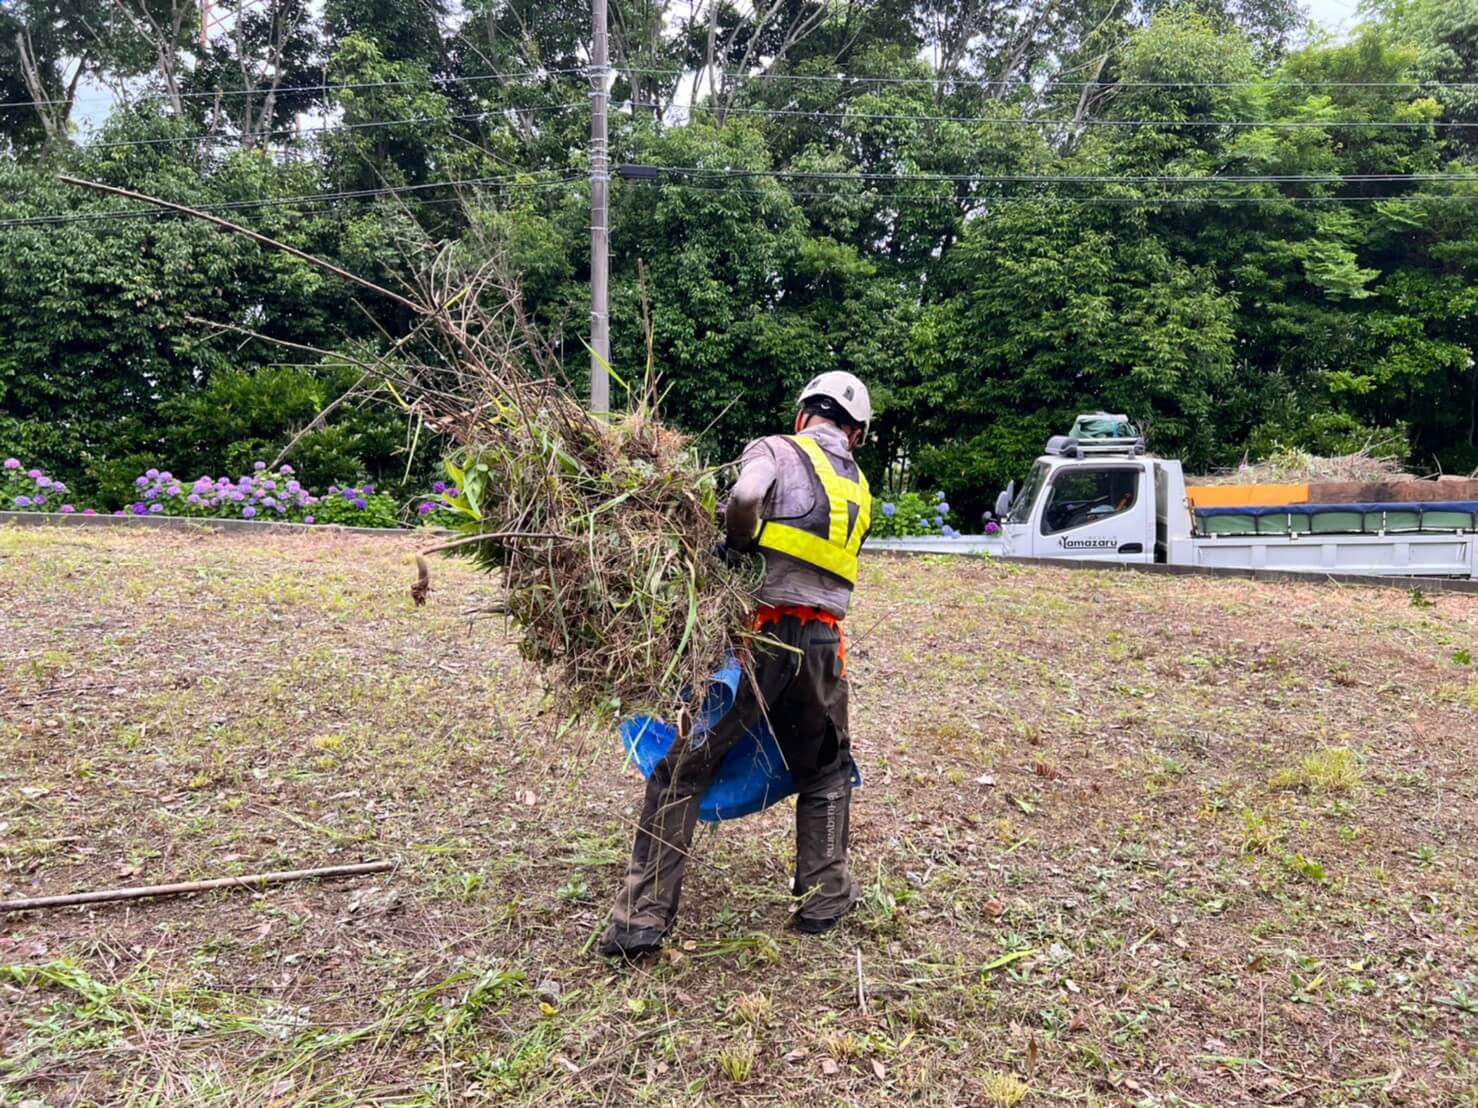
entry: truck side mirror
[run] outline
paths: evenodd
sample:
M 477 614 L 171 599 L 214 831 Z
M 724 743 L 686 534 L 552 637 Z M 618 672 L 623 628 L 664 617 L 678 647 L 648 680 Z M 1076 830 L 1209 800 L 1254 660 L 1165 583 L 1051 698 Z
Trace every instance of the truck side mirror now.
M 1004 519 L 1008 513 L 1014 500 L 1014 481 L 1011 486 L 999 494 L 995 503 L 995 515 L 999 518 Z

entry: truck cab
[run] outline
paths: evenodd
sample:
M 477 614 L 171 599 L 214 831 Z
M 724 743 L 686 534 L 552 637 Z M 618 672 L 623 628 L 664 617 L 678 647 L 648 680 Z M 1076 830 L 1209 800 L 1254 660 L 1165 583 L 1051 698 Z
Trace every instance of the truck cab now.
M 1170 561 L 1190 537 L 1184 480 L 1178 462 L 1145 455 L 1142 441 L 1122 440 L 1089 444 L 1072 437 L 1058 437 L 1048 442 L 1048 452 L 1036 460 L 1018 494 L 1004 493 L 997 510 L 1002 519 L 1003 556 L 1010 557 L 1093 560 L 1128 564 Z

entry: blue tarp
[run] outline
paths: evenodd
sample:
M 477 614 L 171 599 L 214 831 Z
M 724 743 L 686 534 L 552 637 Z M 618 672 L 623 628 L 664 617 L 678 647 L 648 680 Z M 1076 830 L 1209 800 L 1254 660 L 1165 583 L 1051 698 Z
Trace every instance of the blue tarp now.
M 715 780 L 700 802 L 700 819 L 712 823 L 753 814 L 795 793 L 797 788 L 768 724 L 762 719 L 729 751 Z M 643 715 L 622 721 L 619 731 L 629 756 L 645 777 L 650 777 L 657 763 L 664 757 L 677 736 L 674 728 L 668 723 Z M 732 660 L 715 676 L 694 730 L 696 742 L 733 708 L 742 674 L 738 661 Z M 854 765 L 853 787 L 861 786 L 861 778 Z
M 1309 515 L 1319 513 L 1342 511 L 1354 512 L 1435 511 L 1473 513 L 1478 511 L 1478 501 L 1463 501 L 1435 502 L 1376 502 L 1312 504 L 1304 503 L 1270 506 L 1216 507 L 1195 509 L 1196 515 L 1202 517 L 1248 516 L 1257 517 L 1280 515 Z

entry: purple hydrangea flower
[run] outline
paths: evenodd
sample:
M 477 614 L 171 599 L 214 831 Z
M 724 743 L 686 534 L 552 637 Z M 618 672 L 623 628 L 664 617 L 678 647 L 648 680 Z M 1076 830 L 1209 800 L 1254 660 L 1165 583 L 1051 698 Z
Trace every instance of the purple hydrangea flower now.
M 136 479 L 135 484 L 137 488 L 144 488 L 149 484 L 149 480 L 146 476 L 141 476 Z
M 890 503 L 884 503 L 882 507 L 882 512 L 885 517 L 892 518 L 896 513 L 896 508 L 894 504 Z
M 455 486 L 447 488 L 446 496 L 450 498 L 455 498 L 460 495 L 459 491 Z
M 986 522 L 984 530 L 987 535 L 994 535 L 998 533 L 1000 529 L 999 525 L 993 520 Z
M 60 482 L 54 482 L 52 486 L 53 491 L 58 494 L 64 494 L 67 490 L 67 486 Z
M 372 495 L 375 491 L 373 485 L 367 484 L 363 486 L 362 491 L 364 495 Z
M 33 499 L 33 504 L 37 506 L 44 506 L 47 502 L 45 495 L 38 495 Z
M 295 480 L 287 482 L 286 488 L 288 492 L 295 494 L 301 492 L 301 486 L 299 482 Z
M 164 505 L 156 503 L 149 506 L 149 512 L 152 514 L 161 514 L 164 510 Z
M 279 473 L 285 475 L 291 475 L 296 471 L 289 465 L 284 464 L 279 468 Z
M 333 485 L 330 485 L 327 490 L 328 495 L 332 495 L 338 493 L 339 490 L 337 486 Z
M 263 506 L 271 508 L 277 506 L 277 502 L 274 497 L 267 496 L 262 501 Z
M 44 475 L 36 478 L 35 482 L 38 487 L 43 489 L 51 487 L 53 483 L 52 479 Z
M 5 460 L 2 467 L 6 470 L 15 470 L 21 468 L 21 464 L 18 459 L 12 457 Z
M 27 476 L 33 480 L 37 480 L 43 476 L 42 470 L 37 469 L 32 469 L 27 472 Z
M 253 466 L 254 470 L 259 472 L 265 470 L 267 467 L 265 462 L 261 461 L 256 461 Z
M 446 483 L 441 481 L 437 481 L 433 483 L 432 488 L 433 492 L 440 494 L 446 491 Z
M 428 501 L 424 501 L 418 507 L 418 513 L 422 515 L 428 514 L 435 510 L 435 505 Z
M 242 508 L 242 517 L 246 519 L 251 519 L 257 514 L 255 508 L 249 505 Z
M 312 515 L 304 516 L 304 524 L 311 524 L 315 523 L 315 519 Z
M 199 494 L 193 492 L 186 498 L 189 503 L 197 505 L 201 503 L 201 498 Z
M 367 508 L 367 500 L 362 497 L 357 497 L 352 502 L 353 506 L 360 509 Z
M 85 516 L 94 516 L 98 514 L 94 509 L 88 508 L 81 513 Z
M 16 497 L 14 502 L 16 507 L 23 508 L 31 506 L 31 501 L 29 497 L 23 496 Z
M 73 514 L 76 510 L 74 506 L 70 504 L 62 504 L 59 510 L 62 514 Z
M 160 475 L 159 469 L 152 468 L 147 470 L 145 476 L 150 479 L 157 479 Z
M 132 512 L 136 515 L 147 515 L 147 507 L 141 502 L 137 502 L 132 505 Z

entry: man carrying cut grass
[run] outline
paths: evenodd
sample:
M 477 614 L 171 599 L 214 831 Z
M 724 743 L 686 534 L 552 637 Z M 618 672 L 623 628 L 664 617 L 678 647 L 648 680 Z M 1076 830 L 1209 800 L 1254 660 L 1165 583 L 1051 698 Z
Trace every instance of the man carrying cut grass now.
M 858 553 L 871 525 L 871 499 L 866 480 L 851 453 L 867 432 L 872 412 L 866 387 L 852 374 L 831 371 L 814 378 L 801 393 L 793 435 L 771 435 L 748 446 L 725 515 L 726 540 L 716 554 L 761 552 L 766 567 L 753 626 L 759 634 L 752 651 L 753 683 L 742 682 L 733 709 L 708 732 L 678 739 L 651 774 L 631 862 L 599 949 L 603 955 L 632 958 L 655 951 L 676 922 L 681 885 L 703 798 L 731 749 L 762 717 L 767 718 L 797 786 L 794 926 L 809 935 L 829 931 L 854 905 L 859 894 L 848 870 L 847 849 L 853 766 L 849 744 L 844 641 L 841 628 L 856 581 Z

